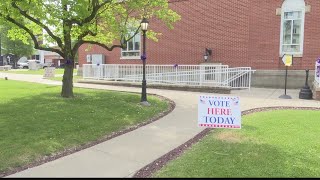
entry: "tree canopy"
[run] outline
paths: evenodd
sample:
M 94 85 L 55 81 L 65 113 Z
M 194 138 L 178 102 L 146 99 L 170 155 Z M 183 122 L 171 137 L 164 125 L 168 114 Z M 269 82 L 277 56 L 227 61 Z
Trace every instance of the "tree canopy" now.
M 5 24 L 5 25 L 0 26 L 0 30 L 2 53 L 4 54 L 8 54 L 10 53 L 16 55 L 16 57 L 21 58 L 19 57 L 25 56 L 29 57 L 33 54 L 34 50 L 33 46 L 32 45 L 31 38 L 27 39 L 26 38 L 27 43 L 25 43 L 19 39 L 14 36 L 16 34 L 10 33 L 11 26 Z
M 79 47 L 85 43 L 98 45 L 110 51 L 116 48 L 121 48 L 125 46 L 127 41 L 134 37 L 139 31 L 140 26 L 139 22 L 145 17 L 149 19 L 157 19 L 165 23 L 168 27 L 172 28 L 175 21 L 179 20 L 180 16 L 177 13 L 170 9 L 168 0 L 8 0 L 0 2 L 0 18 L 15 25 L 10 32 L 14 34 L 18 38 L 25 42 L 30 36 L 33 41 L 35 49 L 45 50 L 55 52 L 61 55 L 67 62 L 63 79 L 62 97 L 73 97 L 72 84 L 73 60 Z M 155 39 L 159 32 L 155 32 L 151 29 L 148 33 L 148 38 Z

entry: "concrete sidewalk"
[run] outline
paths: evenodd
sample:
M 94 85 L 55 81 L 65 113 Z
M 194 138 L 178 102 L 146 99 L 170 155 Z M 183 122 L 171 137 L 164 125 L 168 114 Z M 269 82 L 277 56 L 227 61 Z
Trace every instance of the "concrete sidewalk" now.
M 176 107 L 174 111 L 168 115 L 157 121 L 133 131 L 110 140 L 87 149 L 45 164 L 14 174 L 8 177 L 130 177 L 141 168 L 182 144 L 204 129 L 197 127 L 197 108 L 198 96 L 204 94 L 211 94 L 209 93 L 203 93 L 179 91 L 152 89 L 147 89 L 148 93 L 152 93 L 161 95 L 171 99 L 176 102 Z M 231 96 L 240 96 L 241 102 L 241 109 L 246 110 L 259 107 L 290 106 L 295 107 L 320 107 L 320 102 L 312 100 L 302 100 L 298 99 L 299 90 L 288 90 L 287 94 L 291 95 L 294 99 L 286 100 L 277 98 L 284 93 L 284 90 L 254 88 L 250 90 L 236 90 L 232 92 Z M 29 75 L 7 74 L 9 80 L 20 80 L 55 85 L 61 85 L 61 82 L 52 81 L 43 79 L 38 75 Z M 79 87 L 134 92 L 141 92 L 141 88 L 122 87 L 116 86 L 89 84 L 81 84 L 75 83 L 74 86 Z M 0 73 L 0 78 L 3 78 L 3 73 Z

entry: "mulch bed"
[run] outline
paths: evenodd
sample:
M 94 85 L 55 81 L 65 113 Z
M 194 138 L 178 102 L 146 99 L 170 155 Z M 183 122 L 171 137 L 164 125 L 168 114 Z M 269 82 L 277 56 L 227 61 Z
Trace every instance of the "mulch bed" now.
M 208 135 L 212 129 L 208 128 L 206 128 L 201 132 L 194 137 L 183 144 L 164 155 L 159 158 L 141 169 L 136 173 L 135 173 L 133 177 L 136 178 L 147 178 L 151 177 L 154 173 L 158 171 L 172 160 L 176 159 L 178 157 L 183 154 L 186 150 L 192 147 L 192 145 L 200 141 L 200 140 Z M 246 115 L 250 114 L 264 111 L 279 110 L 320 110 L 320 108 L 306 107 L 265 107 L 261 108 L 256 108 L 248 110 L 242 112 L 242 115 Z
M 69 149 L 53 154 L 49 156 L 45 156 L 40 159 L 35 160 L 33 163 L 20 167 L 15 168 L 4 172 L 0 172 L 0 178 L 14 174 L 30 168 L 32 168 L 63 157 L 77 152 L 91 147 L 101 143 L 119 136 L 137 129 L 141 127 L 149 124 L 153 122 L 158 120 L 167 115 L 174 110 L 176 105 L 175 105 L 174 101 L 162 96 L 153 94 L 149 94 L 147 95 L 152 95 L 158 97 L 158 98 L 166 101 L 169 102 L 169 108 L 165 111 L 150 119 L 142 123 L 132 126 L 120 131 L 115 132 L 107 136 L 101 138 L 95 141 Z

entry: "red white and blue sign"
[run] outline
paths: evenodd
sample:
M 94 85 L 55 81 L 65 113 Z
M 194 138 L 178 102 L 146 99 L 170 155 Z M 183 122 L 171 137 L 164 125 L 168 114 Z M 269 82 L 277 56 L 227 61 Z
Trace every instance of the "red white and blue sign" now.
M 198 108 L 198 126 L 200 127 L 217 128 L 240 129 L 241 129 L 241 117 L 240 102 L 240 98 L 238 97 L 220 96 L 208 96 L 202 95 L 199 97 Z

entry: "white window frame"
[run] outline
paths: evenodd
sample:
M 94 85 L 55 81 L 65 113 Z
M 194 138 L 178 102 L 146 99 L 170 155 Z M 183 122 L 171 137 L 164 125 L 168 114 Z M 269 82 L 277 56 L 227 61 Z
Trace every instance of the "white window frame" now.
M 281 18 L 280 45 L 280 50 L 279 57 L 281 57 L 285 54 L 290 54 L 294 56 L 295 57 L 302 57 L 303 55 L 304 37 L 305 17 L 305 5 L 304 0 L 285 0 L 282 7 Z M 284 43 L 283 34 L 285 17 L 284 14 L 289 12 L 301 12 L 301 21 L 300 44 L 300 48 L 299 52 L 283 52 L 283 41 Z M 291 28 L 291 35 L 293 32 L 293 28 Z M 293 27 L 293 22 L 292 25 Z
M 132 38 L 133 42 L 133 49 L 135 49 L 135 40 L 138 35 L 138 38 L 140 38 L 140 41 L 139 50 L 128 50 L 129 46 L 129 40 L 127 43 L 127 50 L 125 51 L 122 49 L 121 50 L 121 55 L 120 59 L 140 59 L 141 57 L 140 58 L 141 54 L 141 47 L 142 41 L 141 43 L 142 38 L 141 40 L 141 36 L 140 32 L 138 33 Z M 123 54 L 124 52 L 139 52 L 139 55 L 137 56 L 123 56 Z

